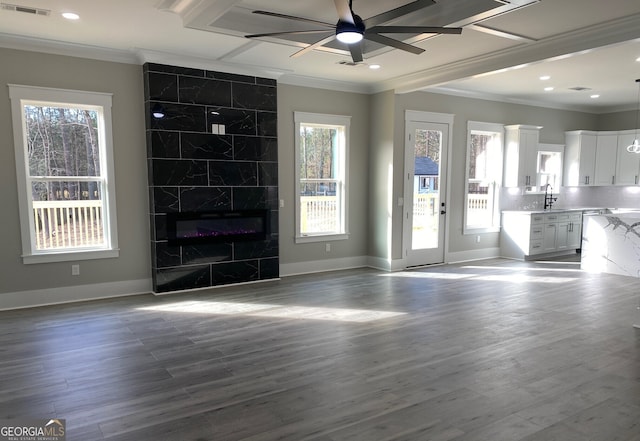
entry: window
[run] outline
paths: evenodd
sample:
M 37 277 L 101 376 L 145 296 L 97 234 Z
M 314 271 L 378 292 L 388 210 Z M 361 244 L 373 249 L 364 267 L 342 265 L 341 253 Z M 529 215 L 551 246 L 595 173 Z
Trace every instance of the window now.
M 112 257 L 118 257 L 111 131 L 111 95 L 107 94 L 14 85 L 9 85 L 11 101 L 19 199 L 19 208 L 24 264 Z
M 550 185 L 552 189 L 559 191 L 562 179 L 562 160 L 564 148 L 562 145 L 546 144 L 540 144 L 537 159 L 537 190 L 541 192 L 545 191 L 547 185 Z
M 464 220 L 464 234 L 470 234 L 484 232 L 498 231 L 500 224 L 499 201 L 500 185 L 502 178 L 503 156 L 503 125 L 469 121 L 468 126 L 468 138 Z
M 347 229 L 346 197 L 347 191 L 346 175 L 349 137 L 350 117 L 295 112 L 296 176 L 296 242 L 305 242 L 346 239 L 348 234 Z

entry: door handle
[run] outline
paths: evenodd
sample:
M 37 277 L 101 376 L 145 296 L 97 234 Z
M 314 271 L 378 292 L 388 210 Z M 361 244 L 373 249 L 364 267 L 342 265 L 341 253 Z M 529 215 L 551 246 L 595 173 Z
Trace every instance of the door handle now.
M 446 214 L 446 211 L 445 210 L 441 210 L 440 213 L 442 215 Z

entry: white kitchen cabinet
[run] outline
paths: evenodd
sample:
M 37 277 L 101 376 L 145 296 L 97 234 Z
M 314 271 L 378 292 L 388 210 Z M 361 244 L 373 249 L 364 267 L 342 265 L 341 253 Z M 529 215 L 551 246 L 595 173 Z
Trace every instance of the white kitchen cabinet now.
M 556 222 L 550 223 L 545 222 L 543 230 L 543 246 L 542 251 L 546 253 L 556 251 L 556 246 L 558 231 L 558 225 Z
M 573 252 L 581 247 L 582 211 L 558 211 L 537 213 L 533 212 L 505 211 L 502 215 L 502 224 L 500 240 L 501 256 L 521 259 L 541 254 L 554 253 L 568 253 Z
M 501 254 L 506 257 L 522 258 L 526 255 L 533 255 L 543 253 L 544 219 L 544 215 L 535 213 L 514 211 L 505 211 L 502 215 L 502 223 L 500 244 Z
M 505 126 L 505 150 L 504 173 L 504 183 L 505 187 L 524 187 L 536 185 L 537 169 L 537 155 L 539 139 L 540 126 L 516 125 Z
M 636 136 L 636 130 L 614 131 L 601 131 L 597 132 L 580 130 L 576 131 L 565 132 L 564 186 L 587 186 L 636 185 L 640 184 L 640 154 L 629 153 L 626 149 L 634 140 Z
M 567 249 L 572 250 L 576 250 L 581 248 L 582 244 L 582 213 L 576 213 L 572 215 L 572 219 L 569 223 L 569 228 L 567 240 Z
M 617 132 L 599 132 L 597 136 L 596 155 L 595 180 L 594 185 L 603 186 L 613 185 L 615 183 L 617 147 L 618 137 Z
M 638 177 L 640 173 L 640 154 L 627 152 L 627 148 L 635 139 L 635 131 L 626 131 L 624 132 L 620 132 L 617 136 L 617 153 L 615 185 L 634 185 L 638 184 Z
M 565 133 L 564 175 L 564 186 L 589 186 L 594 185 L 595 181 L 596 152 L 597 132 L 587 131 L 572 131 Z
M 556 251 L 571 250 L 579 249 L 581 246 L 581 237 L 582 213 L 567 212 L 558 214 L 556 243 L 555 245 Z

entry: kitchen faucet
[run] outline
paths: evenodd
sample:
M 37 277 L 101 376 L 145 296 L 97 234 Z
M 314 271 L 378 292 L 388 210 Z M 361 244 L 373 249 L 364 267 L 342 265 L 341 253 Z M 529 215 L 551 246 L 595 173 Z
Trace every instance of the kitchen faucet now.
M 553 204 L 557 199 L 557 197 L 553 197 L 553 193 L 552 192 L 553 188 L 550 184 L 546 184 L 545 189 L 544 205 L 544 209 L 551 209 Z

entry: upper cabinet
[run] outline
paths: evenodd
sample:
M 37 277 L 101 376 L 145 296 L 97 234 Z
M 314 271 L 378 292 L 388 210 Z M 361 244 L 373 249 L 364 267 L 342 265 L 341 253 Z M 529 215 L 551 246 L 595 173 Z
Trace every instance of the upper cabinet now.
M 594 185 L 601 186 L 611 185 L 615 183 L 616 169 L 617 146 L 618 138 L 617 132 L 599 132 L 597 136 L 596 161 L 595 174 L 595 180 Z
M 537 159 L 539 139 L 540 126 L 516 125 L 505 126 L 505 150 L 504 173 L 504 187 L 527 187 L 536 186 L 537 172 Z
M 634 139 L 635 131 L 619 131 L 596 132 L 592 131 L 574 131 L 566 132 L 566 139 L 564 173 L 564 186 L 599 186 L 622 185 L 636 185 L 640 183 L 640 155 L 627 152 L 626 148 Z
M 564 186 L 586 186 L 595 185 L 596 146 L 597 142 L 597 133 L 589 131 L 574 131 L 570 132 L 566 132 L 565 144 L 564 175 Z
M 627 147 L 632 144 L 635 138 L 635 131 L 626 131 L 624 132 L 620 132 L 617 137 L 617 151 L 616 172 L 615 185 L 635 185 L 639 183 L 638 178 L 640 171 L 640 154 L 627 152 Z

